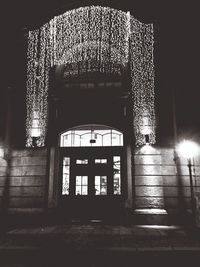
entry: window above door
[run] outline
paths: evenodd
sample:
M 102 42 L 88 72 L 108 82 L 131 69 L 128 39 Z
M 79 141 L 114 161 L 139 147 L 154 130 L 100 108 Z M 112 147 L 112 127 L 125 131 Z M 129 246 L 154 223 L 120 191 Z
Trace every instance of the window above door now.
M 72 128 L 65 132 L 60 135 L 60 147 L 91 147 L 91 146 L 95 147 L 100 146 L 98 147 L 105 146 L 123 146 L 123 133 L 117 130 L 107 126 L 99 125 L 84 125 L 73 128 Z

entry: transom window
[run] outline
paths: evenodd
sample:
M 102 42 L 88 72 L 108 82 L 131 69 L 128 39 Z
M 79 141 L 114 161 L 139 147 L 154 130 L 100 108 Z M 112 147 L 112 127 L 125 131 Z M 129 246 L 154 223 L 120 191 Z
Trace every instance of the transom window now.
M 95 164 L 107 164 L 107 159 L 95 159 Z
M 76 159 L 76 164 L 88 164 L 88 159 Z
M 73 128 L 61 134 L 60 139 L 60 146 L 63 147 L 81 147 L 100 146 L 123 146 L 123 136 L 122 132 L 119 131 L 109 127 L 101 125 L 85 125 L 74 128 Z

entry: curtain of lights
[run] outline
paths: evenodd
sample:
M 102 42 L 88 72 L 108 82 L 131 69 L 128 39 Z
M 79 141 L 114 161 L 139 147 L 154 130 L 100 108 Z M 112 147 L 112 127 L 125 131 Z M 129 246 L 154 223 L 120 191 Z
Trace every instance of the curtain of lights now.
M 155 141 L 155 121 L 154 98 L 154 74 L 153 51 L 153 24 L 144 24 L 131 17 L 130 44 L 131 69 L 132 85 L 133 107 L 133 112 L 134 122 L 133 122 L 136 140 L 136 145 L 140 145 L 145 144 L 145 135 L 149 135 L 149 143 L 154 145 Z
M 44 146 L 47 128 L 48 108 L 49 71 L 52 66 L 57 65 L 70 63 L 74 64 L 80 62 L 87 65 L 88 72 L 97 69 L 101 72 L 112 74 L 121 74 L 120 69 L 125 67 L 131 58 L 132 93 L 133 97 L 134 127 L 136 140 L 136 144 L 140 145 L 144 143 L 144 131 L 141 127 L 150 129 L 150 143 L 155 143 L 154 89 L 153 56 L 153 30 L 152 25 L 147 25 L 139 22 L 128 13 L 107 7 L 93 6 L 89 7 L 83 7 L 68 11 L 61 15 L 55 17 L 47 23 L 38 29 L 29 32 L 28 41 L 28 49 L 27 56 L 28 60 L 27 69 L 27 112 L 26 127 L 27 139 L 26 143 L 27 147 L 33 146 L 33 137 L 37 137 L 36 144 L 39 147 Z M 32 130 L 37 127 L 37 132 Z

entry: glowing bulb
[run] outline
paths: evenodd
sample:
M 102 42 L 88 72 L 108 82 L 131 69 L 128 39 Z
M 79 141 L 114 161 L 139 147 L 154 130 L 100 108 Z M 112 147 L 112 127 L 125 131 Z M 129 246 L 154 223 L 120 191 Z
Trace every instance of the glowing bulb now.
M 194 142 L 189 140 L 183 140 L 177 147 L 177 151 L 184 157 L 189 159 L 198 155 L 200 151 L 200 149 L 198 145 Z
M 4 156 L 4 150 L 1 146 L 0 148 L 0 158 L 3 158 Z

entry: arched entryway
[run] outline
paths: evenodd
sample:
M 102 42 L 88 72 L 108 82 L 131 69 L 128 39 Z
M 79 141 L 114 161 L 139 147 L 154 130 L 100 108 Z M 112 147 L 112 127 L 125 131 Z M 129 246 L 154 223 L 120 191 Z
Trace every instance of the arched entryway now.
M 73 218 L 98 219 L 121 216 L 124 208 L 125 190 L 126 186 L 125 171 L 125 161 L 123 133 L 116 129 L 102 125 L 82 125 L 68 130 L 60 134 L 59 143 L 59 198 L 59 208 L 68 216 Z

